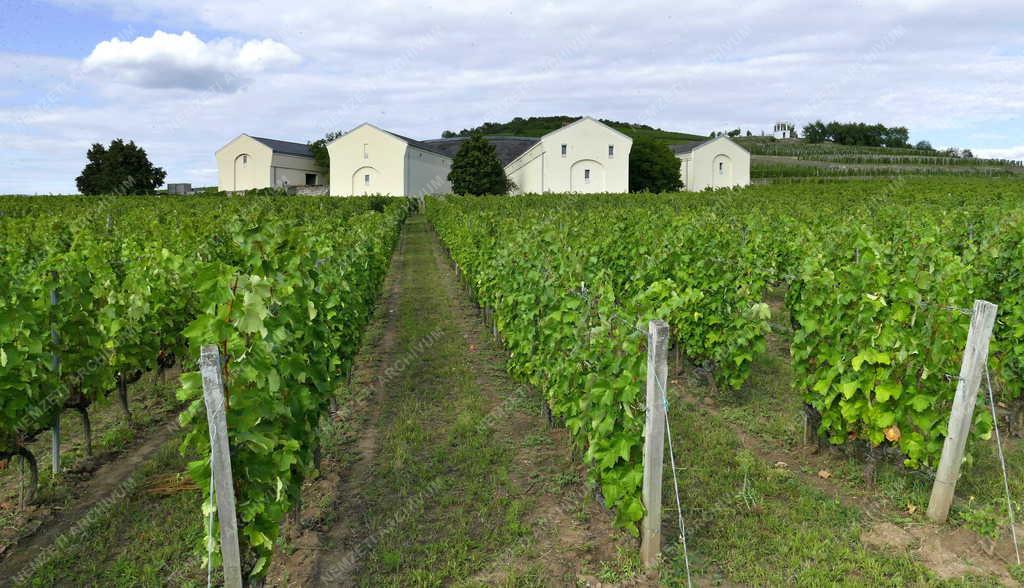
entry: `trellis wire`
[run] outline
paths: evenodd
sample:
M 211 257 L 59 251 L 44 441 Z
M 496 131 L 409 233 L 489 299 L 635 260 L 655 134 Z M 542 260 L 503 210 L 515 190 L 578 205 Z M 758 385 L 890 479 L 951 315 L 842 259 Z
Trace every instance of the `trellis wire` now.
M 681 504 L 678 479 L 674 454 L 671 429 L 668 414 L 668 406 L 669 408 L 667 389 L 666 383 L 661 381 L 655 372 L 655 381 L 663 396 L 663 400 L 665 412 L 666 435 L 668 440 L 669 451 L 675 498 L 681 542 L 683 547 L 684 562 L 687 578 L 687 587 L 692 586 L 691 576 L 685 525 Z
M 680 538 L 683 548 L 684 561 L 688 587 L 692 586 L 692 584 L 685 525 L 681 503 L 677 471 L 674 455 L 671 430 L 668 414 L 668 396 L 666 383 L 661 381 L 655 373 L 655 381 L 662 395 L 665 411 L 666 434 L 668 441 L 671 468 L 673 480 L 674 494 L 676 504 Z M 637 326 L 640 321 L 630 323 L 615 312 L 608 318 L 619 321 L 625 327 L 634 331 L 633 336 L 643 336 L 646 341 L 648 333 Z M 585 300 L 590 300 L 585 283 L 581 283 L 579 297 Z
M 207 559 L 208 577 L 208 588 L 212 588 L 212 567 L 214 515 L 215 506 L 214 505 L 214 469 L 211 462 L 211 471 L 209 500 L 210 502 L 209 527 L 207 538 L 208 555 Z
M 998 455 L 1001 466 L 1006 497 L 1011 534 L 1014 546 L 1017 564 L 1021 566 L 1021 558 L 1015 526 L 1015 519 L 1014 512 L 1010 490 L 1008 482 L 1008 476 L 1006 463 L 1002 447 L 1001 437 L 997 420 L 995 403 L 989 371 L 986 364 L 985 373 L 986 377 L 990 407 L 993 419 L 993 426 L 995 431 Z

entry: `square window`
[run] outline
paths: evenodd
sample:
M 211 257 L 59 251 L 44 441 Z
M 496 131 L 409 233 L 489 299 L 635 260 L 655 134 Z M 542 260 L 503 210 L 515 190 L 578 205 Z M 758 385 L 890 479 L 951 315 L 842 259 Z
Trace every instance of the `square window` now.
M 365 174 L 364 177 L 364 183 L 365 187 L 370 185 L 371 178 L 370 174 Z
M 614 158 L 614 145 L 609 145 L 608 148 L 608 157 L 610 158 Z
M 567 156 L 567 144 L 562 144 L 561 147 L 561 154 L 562 158 Z
M 305 185 L 309 186 L 316 185 L 316 178 L 317 178 L 316 174 L 305 174 Z

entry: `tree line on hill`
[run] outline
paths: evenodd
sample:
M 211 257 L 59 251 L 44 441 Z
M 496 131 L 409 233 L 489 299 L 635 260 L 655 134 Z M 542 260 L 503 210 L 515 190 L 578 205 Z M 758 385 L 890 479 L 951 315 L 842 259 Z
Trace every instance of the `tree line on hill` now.
M 532 137 L 538 137 L 579 120 L 579 116 L 560 115 L 560 116 L 517 117 L 507 122 L 486 122 L 476 127 L 456 131 L 448 130 L 443 131 L 442 138 L 468 137 L 478 133 L 486 136 L 491 135 L 510 135 Z M 628 128 L 639 130 L 654 131 L 660 130 L 649 125 L 629 123 L 600 118 L 601 123 L 617 129 Z
M 821 143 L 828 141 L 842 145 L 899 148 L 910 148 L 908 128 L 902 126 L 890 127 L 880 124 L 869 124 L 858 122 L 844 123 L 836 121 L 826 123 L 818 120 L 803 127 L 803 135 L 805 140 L 810 143 Z

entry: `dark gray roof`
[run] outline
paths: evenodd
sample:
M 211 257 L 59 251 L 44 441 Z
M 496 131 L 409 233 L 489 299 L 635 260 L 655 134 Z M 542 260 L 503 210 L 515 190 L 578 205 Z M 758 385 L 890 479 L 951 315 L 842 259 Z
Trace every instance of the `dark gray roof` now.
M 673 153 L 678 154 L 683 154 L 692 152 L 695 149 L 716 139 L 718 137 L 699 141 L 693 141 L 685 143 L 671 145 L 669 146 Z
M 253 139 L 271 148 L 273 152 L 288 155 L 313 158 L 313 155 L 308 145 L 303 143 L 292 142 L 258 137 L 250 137 Z
M 389 131 L 385 131 L 415 147 L 431 152 L 443 155 L 447 155 L 446 153 L 430 145 L 430 141 L 420 141 Z
M 668 145 L 674 154 L 684 154 L 689 153 L 698 148 L 704 145 L 712 142 L 718 139 L 723 138 L 729 139 L 726 137 L 717 137 L 704 140 L 688 142 L 687 143 Z M 743 146 L 738 143 L 733 141 L 733 143 L 741 149 L 747 150 Z
M 493 145 L 503 166 L 506 166 L 540 141 L 540 138 L 507 136 L 486 136 L 487 141 Z M 461 146 L 470 137 L 454 137 L 414 142 L 410 143 L 419 143 L 422 148 L 453 158 Z

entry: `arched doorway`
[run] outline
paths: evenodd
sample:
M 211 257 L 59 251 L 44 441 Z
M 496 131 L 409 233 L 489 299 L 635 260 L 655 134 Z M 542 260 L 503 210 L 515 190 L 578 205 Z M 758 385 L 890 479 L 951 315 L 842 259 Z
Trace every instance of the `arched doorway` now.
M 570 191 L 581 193 L 593 193 L 605 191 L 605 171 L 603 165 L 594 160 L 585 159 L 574 162 L 570 169 Z

